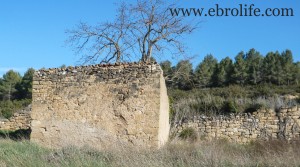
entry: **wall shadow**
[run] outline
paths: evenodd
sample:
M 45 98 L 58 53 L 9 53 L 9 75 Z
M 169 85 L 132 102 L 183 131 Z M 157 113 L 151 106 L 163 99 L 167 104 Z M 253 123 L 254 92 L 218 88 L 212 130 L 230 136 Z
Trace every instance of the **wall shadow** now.
M 10 139 L 16 141 L 26 140 L 30 140 L 31 129 L 18 129 L 20 130 L 12 131 L 0 131 L 0 139 Z

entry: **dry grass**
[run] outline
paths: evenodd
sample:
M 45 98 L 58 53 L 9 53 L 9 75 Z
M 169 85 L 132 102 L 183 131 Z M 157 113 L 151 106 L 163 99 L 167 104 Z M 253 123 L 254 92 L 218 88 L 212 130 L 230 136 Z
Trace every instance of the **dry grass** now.
M 300 166 L 299 152 L 300 153 L 299 143 L 288 144 L 281 141 L 257 142 L 246 145 L 241 145 L 220 140 L 213 142 L 202 142 L 194 143 L 178 142 L 171 144 L 160 150 L 151 152 L 152 151 L 146 151 L 124 154 L 119 154 L 121 161 L 112 161 L 113 166 L 163 166 L 169 167 L 178 166 L 183 166 L 181 167 L 190 166 L 194 167 L 203 166 Z
M 276 97 L 270 97 L 266 98 L 262 97 L 258 97 L 254 99 L 246 98 L 235 98 L 229 99 L 224 97 L 220 97 L 208 95 L 202 98 L 197 98 L 193 97 L 191 98 L 181 99 L 172 104 L 171 109 L 171 124 L 173 125 L 178 122 L 181 122 L 186 119 L 192 119 L 196 116 L 204 115 L 207 116 L 212 116 L 227 115 L 231 113 L 237 114 L 238 113 L 251 113 L 260 109 L 272 109 L 277 112 L 281 107 L 291 107 L 300 104 L 294 99 L 288 100 L 283 97 L 278 96 Z
M 290 144 L 280 141 L 256 142 L 245 145 L 231 143 L 221 140 L 210 142 L 206 141 L 190 143 L 179 141 L 173 142 L 159 150 L 141 150 L 124 148 L 114 149 L 107 151 L 97 151 L 87 148 L 80 148 L 70 147 L 58 150 L 51 150 L 39 147 L 29 142 L 15 142 L 3 139 L 0 143 L 0 166 L 29 166 L 27 167 L 42 166 L 123 166 L 133 167 L 137 166 L 142 167 L 146 166 L 153 167 L 162 167 L 211 166 L 300 166 L 300 151 L 299 142 L 290 143 Z

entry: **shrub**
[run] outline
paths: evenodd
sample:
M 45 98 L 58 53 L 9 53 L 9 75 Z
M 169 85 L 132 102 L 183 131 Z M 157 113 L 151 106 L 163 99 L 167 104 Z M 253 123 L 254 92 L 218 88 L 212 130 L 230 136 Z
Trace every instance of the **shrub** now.
M 236 106 L 238 105 L 234 102 L 236 101 L 231 100 L 226 102 L 225 102 L 223 106 L 223 109 L 224 113 L 238 113 L 239 112 Z
M 229 97 L 242 98 L 247 96 L 248 94 L 247 89 L 244 89 L 246 88 L 238 85 L 231 85 L 226 88 L 224 89 L 223 87 L 223 91 L 228 93 L 228 95 L 226 96 L 222 96 L 225 97 Z
M 169 99 L 169 106 L 170 110 L 169 111 L 169 116 L 170 114 L 169 119 L 172 120 L 173 119 L 175 115 L 175 111 L 173 107 L 172 107 L 174 103 L 174 102 L 173 98 L 169 96 L 168 101 Z
M 252 113 L 259 110 L 260 109 L 264 108 L 264 106 L 265 105 L 256 103 L 254 104 L 249 104 L 244 111 L 246 113 Z
M 6 118 L 10 118 L 12 116 L 15 109 L 15 107 L 12 101 L 1 101 L 0 104 L 0 109 L 2 116 Z
M 187 128 L 181 131 L 179 135 L 179 138 L 183 140 L 196 141 L 197 139 L 197 133 L 193 128 L 189 127 L 190 128 Z
M 170 100 L 171 112 L 171 123 L 184 121 L 185 119 L 189 119 L 203 114 L 207 116 L 214 116 L 220 114 L 247 112 L 251 113 L 261 108 L 268 109 L 277 109 L 281 107 L 290 107 L 295 105 L 300 104 L 300 99 L 286 99 L 283 95 L 293 92 L 297 88 L 294 86 L 279 86 L 267 85 L 246 86 L 245 87 L 233 85 L 228 87 L 218 88 L 213 88 L 195 89 L 191 91 L 175 90 L 169 89 L 168 91 Z
M 272 85 L 260 85 L 256 87 L 255 94 L 254 92 L 255 97 L 265 96 L 266 97 L 270 97 L 275 95 L 273 94 L 275 94 L 273 89 L 269 87 Z
M 6 118 L 10 118 L 16 111 L 20 110 L 25 107 L 29 105 L 31 103 L 31 99 L 25 99 L 21 100 L 16 100 L 12 101 L 8 100 L 4 101 L 0 101 L 0 111 L 2 116 Z

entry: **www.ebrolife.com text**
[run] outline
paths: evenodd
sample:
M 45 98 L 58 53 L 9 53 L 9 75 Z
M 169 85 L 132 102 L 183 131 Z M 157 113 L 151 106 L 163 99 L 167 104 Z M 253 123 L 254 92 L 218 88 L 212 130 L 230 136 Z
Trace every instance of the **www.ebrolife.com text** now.
M 238 4 L 237 7 L 229 8 L 231 7 L 223 7 L 218 4 L 215 4 L 215 6 L 210 8 L 169 8 L 169 10 L 172 16 L 197 16 L 202 17 L 227 16 L 246 16 L 265 17 L 269 17 L 290 16 L 294 16 L 294 12 L 293 8 L 268 8 L 262 9 L 257 7 L 256 8 L 254 4 Z

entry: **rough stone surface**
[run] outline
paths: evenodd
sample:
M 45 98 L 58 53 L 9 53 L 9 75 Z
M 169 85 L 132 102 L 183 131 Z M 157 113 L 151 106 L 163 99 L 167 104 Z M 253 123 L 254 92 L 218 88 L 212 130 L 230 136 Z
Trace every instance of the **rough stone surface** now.
M 169 132 L 169 106 L 165 83 L 162 75 L 162 71 L 159 65 L 155 63 L 144 64 L 134 63 L 129 64 L 97 65 L 76 67 L 60 68 L 39 70 L 35 72 L 33 82 L 33 100 L 32 104 L 31 141 L 48 147 L 55 148 L 71 145 L 82 147 L 86 145 L 101 149 L 126 145 L 138 146 L 144 148 L 157 148 L 163 145 L 168 140 Z
M 14 114 L 11 118 L 7 119 L 1 119 L 0 122 L 0 130 L 17 131 L 15 130 L 24 129 L 29 129 L 30 127 L 31 119 L 30 114 L 31 110 L 31 106 L 28 106 L 22 110 L 15 113 Z
M 251 114 L 247 113 L 236 115 L 225 116 L 209 117 L 203 116 L 195 117 L 192 119 L 186 119 L 180 122 L 176 122 L 173 126 L 172 130 L 172 134 L 176 134 L 174 135 L 177 136 L 185 129 L 189 127 L 196 130 L 197 134 L 200 139 L 206 139 L 210 140 L 215 139 L 227 139 L 231 141 L 242 143 L 246 143 L 256 139 L 265 140 L 275 139 L 292 140 L 300 140 L 300 109 L 296 106 L 291 108 L 282 108 L 280 111 L 276 112 L 273 110 L 259 110 Z

